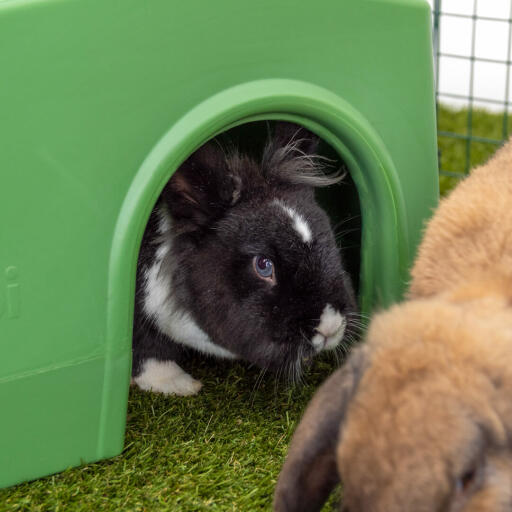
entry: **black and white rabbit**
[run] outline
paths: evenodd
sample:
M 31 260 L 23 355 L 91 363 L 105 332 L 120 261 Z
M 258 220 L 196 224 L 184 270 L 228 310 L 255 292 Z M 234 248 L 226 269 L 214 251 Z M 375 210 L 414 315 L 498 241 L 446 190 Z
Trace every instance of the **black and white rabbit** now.
M 202 385 L 183 369 L 191 349 L 220 358 L 242 359 L 266 369 L 300 373 L 303 364 L 315 354 L 339 347 L 357 304 L 350 279 L 344 268 L 327 215 L 315 201 L 314 188 L 338 182 L 340 175 L 328 176 L 315 155 L 318 139 L 308 131 L 290 123 L 278 122 L 259 160 L 236 151 L 226 154 L 215 140 L 209 141 L 189 157 L 178 169 L 165 187 L 151 215 L 142 241 L 137 268 L 137 287 L 134 326 L 132 381 L 142 389 L 183 396 L 197 393 Z

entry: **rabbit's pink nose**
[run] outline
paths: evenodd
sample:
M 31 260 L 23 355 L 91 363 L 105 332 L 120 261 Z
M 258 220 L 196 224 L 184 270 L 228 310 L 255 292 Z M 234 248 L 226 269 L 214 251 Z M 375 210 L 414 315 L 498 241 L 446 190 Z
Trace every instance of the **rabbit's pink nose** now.
M 342 321 L 340 318 L 339 322 L 337 321 L 336 323 L 323 328 L 324 329 L 316 328 L 315 327 L 316 332 L 326 338 L 328 338 L 334 336 L 338 331 L 342 325 Z
M 336 347 L 343 337 L 346 324 L 346 319 L 328 303 L 323 310 L 318 326 L 314 328 L 317 333 L 313 337 L 311 341 L 317 352 L 322 350 Z

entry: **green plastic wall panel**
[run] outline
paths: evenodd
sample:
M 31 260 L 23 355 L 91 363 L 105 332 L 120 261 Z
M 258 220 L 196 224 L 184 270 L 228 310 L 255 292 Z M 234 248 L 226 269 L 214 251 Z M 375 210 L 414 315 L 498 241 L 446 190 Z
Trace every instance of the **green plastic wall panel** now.
M 437 201 L 437 177 L 430 10 L 423 0 L 236 1 L 104 0 L 5 0 L 0 2 L 0 399 L 0 486 L 6 486 L 119 453 L 122 449 L 131 358 L 131 330 L 136 259 L 145 224 L 159 192 L 177 166 L 199 145 L 226 128 L 254 119 L 292 119 L 310 127 L 330 143 L 347 162 L 358 191 L 362 213 L 361 302 L 366 311 L 397 301 L 408 279 L 408 270 L 424 221 Z

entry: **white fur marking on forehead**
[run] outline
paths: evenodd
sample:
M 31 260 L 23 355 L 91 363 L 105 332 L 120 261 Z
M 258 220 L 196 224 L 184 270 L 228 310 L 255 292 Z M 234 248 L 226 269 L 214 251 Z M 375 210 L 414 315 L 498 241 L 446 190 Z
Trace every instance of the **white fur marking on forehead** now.
M 347 322 L 345 317 L 338 311 L 333 308 L 331 304 L 326 304 L 320 318 L 320 321 L 318 325 L 315 329 L 316 333 L 313 337 L 311 341 L 317 352 L 332 349 L 338 346 L 344 335 Z
M 310 243 L 312 240 L 312 233 L 310 228 L 307 222 L 302 215 L 297 212 L 292 208 L 287 205 L 283 202 L 278 199 L 274 200 L 274 204 L 278 205 L 291 219 L 293 222 L 293 227 L 299 234 L 304 243 Z

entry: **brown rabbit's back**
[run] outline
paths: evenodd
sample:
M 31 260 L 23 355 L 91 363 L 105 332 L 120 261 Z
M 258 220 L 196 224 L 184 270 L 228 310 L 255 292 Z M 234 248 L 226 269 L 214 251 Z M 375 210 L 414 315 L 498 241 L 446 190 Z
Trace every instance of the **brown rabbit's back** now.
M 494 274 L 512 275 L 512 147 L 508 145 L 503 148 L 485 165 L 476 169 L 445 199 L 441 203 L 435 215 L 429 223 L 412 271 L 412 280 L 410 291 L 410 298 L 429 296 L 445 291 L 474 279 L 477 274 L 487 275 L 490 271 Z

